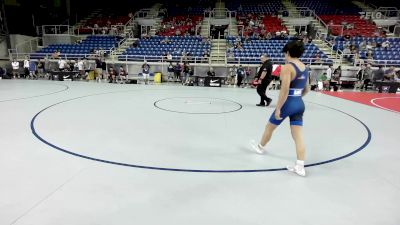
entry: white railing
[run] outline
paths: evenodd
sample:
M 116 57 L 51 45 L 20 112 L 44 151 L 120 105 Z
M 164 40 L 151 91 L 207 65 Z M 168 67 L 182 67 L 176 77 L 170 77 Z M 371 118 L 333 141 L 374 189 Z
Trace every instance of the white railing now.
M 187 60 L 184 60 L 184 57 L 173 57 L 173 59 L 172 60 L 168 60 L 165 56 L 155 55 L 116 55 L 118 56 L 118 60 L 116 61 L 126 62 L 130 62 L 128 61 L 135 62 L 142 62 L 146 60 L 146 61 L 151 62 L 176 62 L 182 62 L 186 61 L 192 64 L 209 63 L 209 57 L 195 57 L 189 56 L 188 55 Z
M 226 8 L 215 8 L 211 10 L 205 10 L 203 14 L 204 18 L 219 18 L 224 17 L 222 18 L 227 18 L 231 19 L 232 18 L 236 18 L 237 13 L 236 11 L 232 11 Z
M 73 26 L 65 25 L 43 25 L 42 28 L 42 34 L 44 35 L 49 34 L 66 35 L 64 34 L 71 35 L 74 33 L 74 28 Z
M 236 29 L 238 31 L 238 35 L 241 36 L 243 36 L 244 30 L 244 25 L 229 25 L 228 29 L 227 27 L 228 31 L 228 36 L 234 36 L 231 33 L 231 28 Z
M 10 59 L 14 59 L 21 60 L 25 59 L 27 56 L 33 59 L 58 59 L 73 60 L 81 58 L 93 59 L 97 57 L 97 55 L 92 53 L 82 54 L 68 54 L 70 53 L 65 54 L 61 53 L 59 58 L 55 58 L 53 57 L 53 53 L 23 53 L 12 51 L 15 49 L 10 49 L 9 51 L 9 55 Z M 106 54 L 110 52 L 107 50 L 103 50 Z
M 336 24 L 338 25 L 328 25 L 327 28 L 329 33 L 329 29 L 336 27 L 339 27 L 340 29 L 340 30 L 339 34 L 335 34 L 335 36 L 343 36 L 344 29 L 344 25 L 340 25 Z
M 395 17 L 399 17 L 399 10 L 395 7 L 380 7 L 376 9 L 375 10 L 374 12 L 376 17 L 378 12 L 384 17 L 382 19 L 386 18 Z M 391 16 L 394 14 L 396 16 Z

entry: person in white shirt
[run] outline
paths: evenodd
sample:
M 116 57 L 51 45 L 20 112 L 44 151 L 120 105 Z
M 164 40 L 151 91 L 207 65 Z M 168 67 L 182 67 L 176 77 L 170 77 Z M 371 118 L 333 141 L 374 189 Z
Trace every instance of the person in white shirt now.
M 67 63 L 64 59 L 60 59 L 58 62 L 59 68 L 60 71 L 64 71 Z
M 85 64 L 83 60 L 81 59 L 80 58 L 77 64 L 79 72 L 80 77 L 82 78 L 85 74 Z
M 168 53 L 167 54 L 167 61 L 170 62 L 171 62 L 173 58 L 172 54 Z
M 383 47 L 381 48 L 385 48 L 386 51 L 390 46 L 390 42 L 387 40 L 384 42 L 383 42 L 381 46 Z
M 28 55 L 24 61 L 23 67 L 24 69 L 24 77 L 28 77 L 30 73 L 29 71 L 30 61 Z
M 330 81 L 332 77 L 332 66 L 330 65 L 326 71 L 326 79 L 327 80 L 323 81 L 323 85 L 324 87 L 329 89 L 330 83 Z
M 16 76 L 18 78 L 20 78 L 19 71 L 19 62 L 15 59 L 12 60 L 14 61 L 10 64 L 12 64 L 13 73 L 13 77 L 15 80 Z

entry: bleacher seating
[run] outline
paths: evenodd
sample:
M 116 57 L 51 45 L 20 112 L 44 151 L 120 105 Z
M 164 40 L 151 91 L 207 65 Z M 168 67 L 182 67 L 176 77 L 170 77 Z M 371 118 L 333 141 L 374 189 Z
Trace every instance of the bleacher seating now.
M 98 30 L 94 32 L 97 33 L 101 33 L 101 29 L 104 27 L 108 27 L 109 28 L 113 25 L 124 25 L 131 19 L 127 16 L 105 16 L 101 17 L 95 18 L 85 21 L 87 22 L 82 26 L 76 29 L 76 32 L 79 32 L 79 34 L 92 34 L 96 24 L 97 24 L 98 28 Z
M 195 33 L 196 26 L 202 21 L 203 17 L 201 16 L 177 16 L 173 17 L 169 17 L 165 19 L 164 20 L 161 24 L 161 26 L 160 30 L 157 34 L 161 36 L 174 36 L 176 35 L 176 31 L 178 30 L 182 33 L 178 36 L 183 36 L 187 32 L 192 35 L 196 34 Z
M 46 55 L 51 56 L 56 50 L 60 50 L 60 57 L 66 57 L 66 54 L 68 54 L 68 58 L 81 58 L 85 54 L 89 54 L 95 49 L 103 49 L 106 53 L 112 48 L 116 46 L 120 42 L 122 38 L 118 36 L 89 36 L 79 44 L 58 44 L 50 45 L 40 50 L 35 53 L 31 54 L 31 58 L 42 58 Z
M 260 22 L 260 23 L 264 24 L 264 25 L 266 32 L 270 32 L 272 33 L 284 31 L 288 31 L 287 29 L 282 23 L 281 19 L 277 17 L 269 15 L 264 15 Z M 251 27 L 253 28 L 248 27 L 250 19 L 254 20 L 253 21 L 253 23 L 256 19 L 258 17 L 254 15 L 249 18 L 248 16 L 240 17 L 239 18 L 239 25 L 244 25 L 245 29 L 242 36 L 251 35 L 251 33 L 258 33 L 258 35 L 261 31 L 262 30 L 258 27 Z
M 366 43 L 371 42 L 381 43 L 387 40 L 390 42 L 388 50 L 381 47 L 374 48 L 372 52 L 373 54 L 373 59 L 372 64 L 377 65 L 395 65 L 400 66 L 400 38 L 385 38 L 377 37 L 373 38 L 369 37 L 355 37 L 350 40 L 346 40 L 342 37 L 336 37 L 335 43 L 336 43 L 333 47 L 334 50 L 343 50 L 347 46 L 354 42 L 357 49 L 362 41 Z M 367 50 L 360 50 L 360 58 L 367 59 Z
M 255 14 L 275 14 L 280 10 L 285 8 L 280 0 L 273 0 L 265 2 L 256 1 L 252 0 L 244 2 L 242 1 L 236 0 L 232 0 L 234 1 L 228 1 L 226 4 L 228 9 L 235 11 L 240 15 Z
M 340 15 L 359 15 L 359 12 L 363 10 L 360 9 L 350 1 L 346 0 L 329 0 L 325 1 L 319 0 L 309 0 L 305 1 L 301 0 L 293 0 L 294 4 L 299 7 L 306 7 L 310 9 L 315 11 L 316 14 L 321 15 L 331 15 L 335 14 Z
M 145 57 L 147 61 L 160 61 L 162 54 L 171 53 L 174 60 L 178 60 L 182 57 L 182 52 L 190 53 L 191 57 L 202 57 L 204 51 L 210 51 L 210 44 L 203 42 L 201 37 L 188 36 L 188 37 L 173 36 L 168 38 L 172 43 L 160 43 L 166 38 L 161 36 L 155 36 L 148 39 L 141 39 L 139 42 L 138 47 L 134 48 L 128 48 L 126 52 L 122 55 L 126 55 L 129 57 L 121 56 L 118 58 L 121 60 L 140 61 L 144 60 Z
M 234 56 L 234 60 L 228 60 L 229 63 L 239 63 L 259 64 L 260 59 L 258 58 L 263 54 L 267 54 L 272 60 L 275 63 L 284 64 L 284 53 L 282 53 L 283 46 L 290 40 L 252 40 L 247 42 L 243 42 L 243 50 L 235 49 L 233 52 Z M 324 53 L 320 51 L 318 47 L 313 44 L 306 44 L 306 49 L 301 58 L 305 63 L 320 64 L 332 64 L 332 60 L 329 59 Z M 236 37 L 228 37 L 227 40 L 232 44 L 234 44 L 236 40 Z M 314 62 L 314 59 L 318 53 L 320 56 L 321 62 Z
M 355 28 L 351 29 L 344 29 L 343 32 L 343 36 L 345 35 L 356 36 L 361 36 L 372 37 L 377 28 L 374 24 L 364 19 L 360 18 L 360 16 L 354 15 L 321 15 L 320 17 L 326 24 L 330 24 L 331 22 L 335 25 L 349 24 L 353 24 Z M 336 36 L 341 34 L 341 27 L 339 26 L 333 26 L 331 28 L 332 30 L 332 34 Z

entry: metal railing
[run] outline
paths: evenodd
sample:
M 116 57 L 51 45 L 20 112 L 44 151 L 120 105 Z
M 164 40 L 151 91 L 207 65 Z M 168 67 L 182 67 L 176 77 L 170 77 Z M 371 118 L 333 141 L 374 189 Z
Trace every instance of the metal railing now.
M 51 34 L 66 35 L 64 34 L 71 35 L 74 33 L 74 28 L 73 26 L 65 25 L 43 25 L 42 28 L 42 35 Z
M 203 14 L 204 16 L 204 18 L 228 18 L 226 19 L 236 18 L 237 14 L 237 12 L 236 11 L 232 11 L 226 8 L 215 8 L 211 10 L 205 10 Z
M 227 61 L 227 65 L 236 64 L 261 64 L 260 59 L 260 57 L 237 57 L 234 59 L 228 59 Z M 319 62 L 317 58 L 302 58 L 301 60 L 304 64 L 309 65 L 328 65 L 332 63 L 329 61 L 327 61 L 331 59 L 318 59 L 320 60 Z M 273 58 L 268 58 L 275 64 L 284 64 L 284 59 L 282 58 L 271 57 Z
M 395 7 L 380 7 L 374 10 L 375 15 L 376 17 L 376 13 L 380 12 L 383 17 L 382 19 L 393 17 L 399 17 L 400 15 L 400 10 Z M 379 19 L 378 17 L 377 19 Z
M 329 30 L 335 27 L 339 27 L 340 29 L 339 35 L 338 33 L 337 36 L 343 36 L 344 29 L 344 25 L 328 25 L 327 28 L 329 33 Z
M 22 60 L 26 58 L 26 57 L 30 57 L 32 59 L 56 59 L 75 60 L 81 58 L 91 59 L 95 59 L 98 55 L 92 53 L 84 54 L 63 54 L 62 52 L 58 58 L 53 57 L 53 53 L 21 53 L 13 51 L 15 49 L 10 49 L 9 52 L 10 60 L 13 59 Z M 109 53 L 109 50 L 104 50 L 105 53 Z
M 15 58 L 12 56 L 21 52 L 33 52 L 38 50 L 40 45 L 39 46 L 39 41 L 40 43 L 41 39 L 40 37 L 36 37 L 27 41 L 20 43 L 15 46 L 15 49 L 8 49 L 9 57 L 11 59 Z
M 188 56 L 186 60 L 185 60 L 183 56 L 181 57 L 173 57 L 173 59 L 172 60 L 168 60 L 165 56 L 155 55 L 116 55 L 118 58 L 118 60 L 114 60 L 112 61 L 129 62 L 141 62 L 145 61 L 150 62 L 157 62 L 164 63 L 175 62 L 173 63 L 180 62 L 186 62 L 184 61 L 194 64 L 205 64 L 203 63 L 209 64 L 209 57 L 194 57 Z
M 234 36 L 231 33 L 231 28 L 235 29 L 235 27 L 238 32 L 238 35 L 241 36 L 243 36 L 244 32 L 244 25 L 229 25 L 228 29 L 227 27 L 228 31 L 228 36 Z

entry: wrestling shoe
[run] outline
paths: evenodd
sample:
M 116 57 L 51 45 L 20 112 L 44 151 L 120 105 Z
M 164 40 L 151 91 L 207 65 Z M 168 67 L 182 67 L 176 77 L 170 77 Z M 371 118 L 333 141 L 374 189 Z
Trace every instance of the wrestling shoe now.
M 254 151 L 259 154 L 264 154 L 266 151 L 265 147 L 262 147 L 260 143 L 259 145 L 256 141 L 252 140 L 251 139 L 250 144 L 251 146 Z
M 305 177 L 306 175 L 305 169 L 304 166 L 299 165 L 295 165 L 293 166 L 287 166 L 287 170 L 291 172 L 295 173 L 300 176 Z
M 272 100 L 273 99 L 269 98 L 266 100 L 267 102 L 266 106 L 269 106 L 272 101 Z

